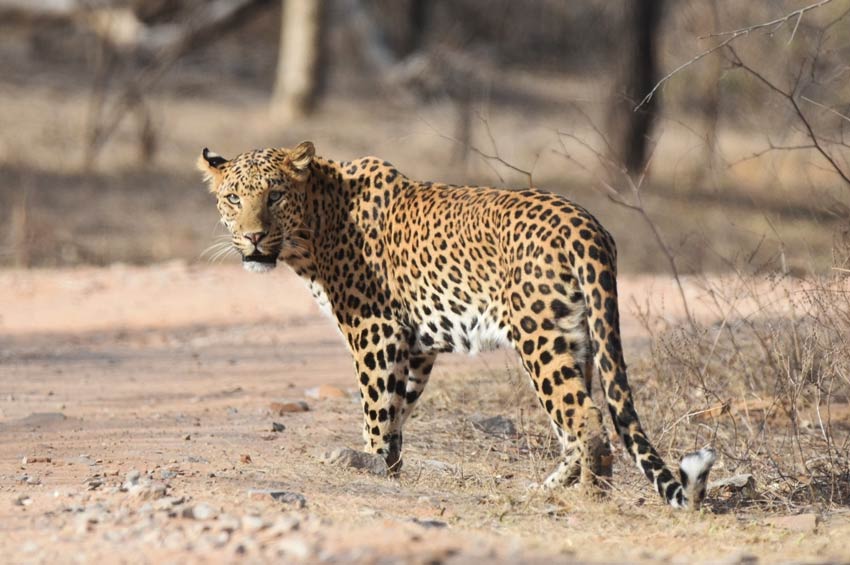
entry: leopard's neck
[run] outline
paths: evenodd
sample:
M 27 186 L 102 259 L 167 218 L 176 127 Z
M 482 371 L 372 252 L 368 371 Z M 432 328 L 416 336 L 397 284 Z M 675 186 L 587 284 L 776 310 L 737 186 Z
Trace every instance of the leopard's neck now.
M 328 280 L 344 278 L 344 273 L 334 272 L 335 266 L 345 262 L 335 259 L 331 255 L 342 254 L 346 260 L 353 260 L 357 263 L 375 263 L 374 247 L 369 241 L 381 233 L 387 209 L 399 182 L 408 180 L 397 173 L 388 179 L 380 178 L 376 180 L 371 168 L 383 164 L 379 159 L 369 157 L 342 163 L 316 156 L 311 167 L 311 175 L 305 190 L 304 220 L 309 244 L 307 253 L 289 257 L 286 261 L 298 275 L 312 283 L 327 285 Z

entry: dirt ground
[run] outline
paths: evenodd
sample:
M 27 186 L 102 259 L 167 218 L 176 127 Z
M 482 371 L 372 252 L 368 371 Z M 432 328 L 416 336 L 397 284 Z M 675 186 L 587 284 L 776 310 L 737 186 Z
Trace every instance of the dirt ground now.
M 850 516 L 843 512 L 774 512 L 712 504 L 698 515 L 665 508 L 616 446 L 615 488 L 606 500 L 592 500 L 576 491 L 547 495 L 528 488 L 557 463 L 549 431 L 509 351 L 475 357 L 445 356 L 438 361 L 432 383 L 406 430 L 405 467 L 398 481 L 323 462 L 323 453 L 337 447 L 360 448 L 360 416 L 348 354 L 331 321 L 321 315 L 299 280 L 283 268 L 265 277 L 243 273 L 237 265 L 193 266 L 175 262 L 155 266 L 0 271 L 0 523 L 0 554 L 3 562 L 196 562 L 275 559 L 310 562 L 657 562 L 847 561 L 850 557 Z M 630 360 L 641 356 L 647 339 L 632 306 L 649 300 L 673 322 L 679 317 L 670 280 L 646 276 L 621 279 L 625 339 Z M 474 421 L 500 415 L 513 421 L 517 433 L 491 435 L 475 427 Z M 277 403 L 306 401 L 308 412 L 281 412 Z M 314 398 L 309 390 L 322 384 L 328 395 L 343 389 L 344 397 Z M 721 457 L 714 474 L 715 479 L 730 475 Z M 687 287 L 699 305 L 699 288 Z

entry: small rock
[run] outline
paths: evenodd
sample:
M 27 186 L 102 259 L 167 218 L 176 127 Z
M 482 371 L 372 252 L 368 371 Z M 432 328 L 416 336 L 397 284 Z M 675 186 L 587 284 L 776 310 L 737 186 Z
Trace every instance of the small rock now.
M 302 494 L 291 492 L 276 492 L 271 494 L 272 498 L 280 503 L 292 506 L 298 509 L 302 509 L 306 507 L 306 499 Z
M 155 500 L 164 497 L 167 491 L 167 487 L 164 483 L 158 482 L 152 482 L 145 484 L 137 484 L 132 486 L 128 489 L 128 493 L 143 500 Z
M 191 440 L 191 436 L 190 434 L 186 434 L 183 439 L 186 441 L 190 441 Z
M 729 555 L 725 558 L 717 562 L 720 565 L 756 565 L 759 561 L 758 556 L 744 550 L 739 550 Z
M 184 518 L 186 518 L 203 521 L 213 519 L 218 515 L 218 511 L 207 503 L 199 503 L 198 504 L 184 508 L 182 514 Z
M 438 529 L 447 528 L 448 524 L 442 521 L 430 519 L 426 519 L 412 518 L 410 521 L 414 523 L 427 529 Z
M 48 463 L 52 462 L 51 457 L 36 457 L 38 456 L 32 457 L 26 456 L 22 458 L 21 464 L 24 465 L 36 463 Z
M 301 519 L 296 514 L 289 514 L 278 517 L 270 527 L 268 532 L 272 536 L 279 536 L 298 529 L 301 523 Z
M 226 530 L 205 537 L 206 542 L 213 548 L 221 548 L 227 545 L 230 540 L 230 533 Z
M 277 551 L 285 557 L 297 560 L 306 560 L 312 553 L 310 546 L 304 538 L 293 536 L 280 540 L 276 546 Z
M 166 469 L 162 469 L 160 472 L 160 476 L 162 480 L 169 480 L 174 478 L 177 477 L 178 473 L 174 471 Z
M 128 472 L 125 479 L 126 484 L 130 485 L 134 485 L 138 483 L 141 476 L 140 470 L 133 469 Z
M 794 515 L 774 517 L 766 519 L 764 523 L 777 527 L 798 532 L 815 532 L 819 519 L 818 514 L 810 513 Z
M 500 415 L 489 417 L 480 416 L 475 416 L 471 419 L 473 426 L 477 429 L 491 435 L 504 436 L 516 436 L 516 427 L 512 420 Z
M 32 499 L 26 494 L 22 494 L 14 499 L 13 503 L 18 506 L 28 506 L 33 503 Z
M 35 485 L 39 485 L 41 484 L 41 480 L 37 477 L 33 476 L 31 476 L 26 479 L 26 484 L 33 486 Z
M 270 431 L 277 433 L 282 432 L 286 429 L 285 428 L 284 424 L 276 422 L 272 422 L 272 430 Z
M 306 505 L 306 499 L 302 494 L 280 490 L 268 489 L 250 489 L 248 492 L 249 497 L 254 500 L 263 500 L 269 498 L 281 503 L 292 506 L 298 509 L 303 509 Z
M 261 517 L 257 516 L 246 515 L 241 518 L 241 527 L 248 533 L 254 533 L 266 528 L 271 524 Z
M 350 396 L 340 388 L 329 385 L 320 385 L 320 386 L 307 389 L 304 393 L 306 397 L 315 399 L 342 398 L 347 398 Z
M 386 462 L 381 456 L 347 448 L 338 448 L 323 454 L 321 461 L 326 464 L 352 468 L 364 470 L 372 474 L 380 476 L 386 476 L 388 472 Z
M 153 509 L 160 511 L 167 511 L 173 509 L 173 507 L 183 503 L 186 499 L 183 497 L 164 497 L 155 501 L 153 505 Z
M 217 527 L 224 531 L 231 532 L 231 533 L 239 529 L 241 524 L 241 520 L 236 516 L 229 514 L 223 514 L 218 517 L 217 522 Z
M 708 484 L 708 491 L 722 490 L 731 493 L 740 493 L 745 497 L 750 498 L 756 495 L 756 485 L 755 478 L 750 474 L 742 474 L 726 478 L 713 481 Z
M 270 403 L 269 408 L 273 415 L 283 415 L 287 413 L 302 412 L 309 411 L 309 405 L 303 401 L 295 401 L 293 402 L 287 402 L 283 403 L 279 402 L 274 402 Z
M 103 485 L 103 481 L 99 478 L 89 478 L 85 483 L 88 490 L 95 490 Z
M 248 454 L 243 454 L 241 455 L 240 456 L 240 462 L 244 464 L 248 464 L 252 463 L 252 459 L 250 455 Z

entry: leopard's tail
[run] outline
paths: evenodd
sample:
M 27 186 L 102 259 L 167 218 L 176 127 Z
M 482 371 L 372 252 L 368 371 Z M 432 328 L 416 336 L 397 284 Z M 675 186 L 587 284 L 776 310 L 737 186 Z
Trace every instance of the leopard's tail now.
M 609 254 L 598 253 L 596 258 L 587 258 L 583 269 L 577 269 L 579 282 L 584 295 L 587 309 L 587 320 L 595 366 L 600 376 L 610 413 L 617 430 L 633 460 L 668 504 L 674 507 L 698 509 L 705 495 L 709 473 L 716 458 L 714 450 L 706 448 L 684 455 L 679 464 L 679 481 L 672 473 L 659 455 L 643 430 L 636 412 L 627 378 L 626 367 L 621 347 L 615 266 L 616 258 L 613 240 L 603 231 L 607 243 L 597 239 L 599 244 L 609 243 Z

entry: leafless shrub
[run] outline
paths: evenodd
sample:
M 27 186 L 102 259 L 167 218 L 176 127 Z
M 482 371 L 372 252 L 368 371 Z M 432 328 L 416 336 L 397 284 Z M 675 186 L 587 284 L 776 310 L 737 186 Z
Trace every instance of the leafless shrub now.
M 727 472 L 754 474 L 760 489 L 753 502 L 770 506 L 850 504 L 850 344 L 850 280 L 842 270 L 832 274 L 804 281 L 739 274 L 721 279 L 702 278 L 701 285 L 714 304 L 709 315 L 703 315 L 693 326 L 674 328 L 654 336 L 651 358 L 642 360 L 637 374 L 653 373 L 642 389 L 641 397 L 657 406 L 648 413 L 663 415 L 651 424 L 661 446 L 711 442 L 721 451 Z

